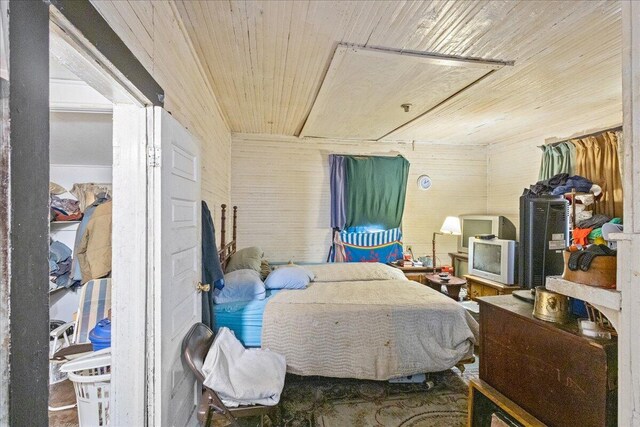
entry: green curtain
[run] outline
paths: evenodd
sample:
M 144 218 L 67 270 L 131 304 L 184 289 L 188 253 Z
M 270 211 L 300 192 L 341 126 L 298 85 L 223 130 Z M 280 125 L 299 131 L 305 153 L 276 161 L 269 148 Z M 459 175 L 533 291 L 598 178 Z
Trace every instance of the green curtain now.
M 382 226 L 385 230 L 400 227 L 403 214 L 409 168 L 409 163 L 403 156 L 391 157 L 363 157 L 345 156 L 346 164 L 346 210 L 347 214 L 346 227 L 363 226 Z
M 538 180 L 540 181 L 549 179 L 554 176 L 560 173 L 567 173 L 573 176 L 576 162 L 576 150 L 575 145 L 568 141 L 558 143 L 545 145 L 540 147 L 543 152 Z

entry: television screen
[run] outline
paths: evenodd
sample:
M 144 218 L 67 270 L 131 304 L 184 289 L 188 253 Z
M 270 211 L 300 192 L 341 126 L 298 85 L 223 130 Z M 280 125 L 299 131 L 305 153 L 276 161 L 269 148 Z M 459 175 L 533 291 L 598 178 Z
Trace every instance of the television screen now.
M 462 234 L 462 245 L 464 248 L 468 248 L 469 237 L 474 237 L 481 234 L 492 234 L 492 221 L 488 219 L 464 219 Z
M 502 247 L 499 245 L 486 244 L 475 241 L 473 249 L 474 250 L 472 263 L 474 269 L 498 275 L 501 275 L 501 267 Z

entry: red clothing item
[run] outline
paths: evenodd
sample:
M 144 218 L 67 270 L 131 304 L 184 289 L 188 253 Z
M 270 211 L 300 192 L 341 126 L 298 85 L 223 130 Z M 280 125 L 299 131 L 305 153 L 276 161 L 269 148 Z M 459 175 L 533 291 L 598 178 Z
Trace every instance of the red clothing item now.
M 74 214 L 66 215 L 56 212 L 56 214 L 54 218 L 54 221 L 60 222 L 69 221 L 78 221 L 82 219 L 83 215 L 83 213 L 79 212 Z
M 587 238 L 593 229 L 591 228 L 579 229 L 581 228 L 576 228 L 574 229 L 573 230 L 573 243 L 579 245 L 585 246 L 589 243 L 588 242 Z

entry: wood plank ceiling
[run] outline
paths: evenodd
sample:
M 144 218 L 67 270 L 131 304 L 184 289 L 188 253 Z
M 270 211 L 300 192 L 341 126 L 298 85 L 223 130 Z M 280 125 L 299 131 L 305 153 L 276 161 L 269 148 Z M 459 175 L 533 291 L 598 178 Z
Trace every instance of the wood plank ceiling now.
M 621 122 L 621 27 L 620 4 L 616 1 L 417 1 L 202 1 L 186 0 L 177 2 L 177 9 L 233 133 L 299 135 L 316 98 L 337 45 L 343 43 L 360 46 L 495 60 L 515 61 L 515 66 L 502 68 L 469 90 L 422 118 L 386 137 L 390 140 L 489 143 L 521 137 L 544 125 L 552 131 L 566 121 L 595 118 Z
M 299 136 L 368 140 L 379 139 L 427 113 L 449 99 L 506 64 L 454 59 L 440 56 L 411 54 L 403 52 L 358 47 L 341 44 L 336 50 L 320 90 L 302 130 Z

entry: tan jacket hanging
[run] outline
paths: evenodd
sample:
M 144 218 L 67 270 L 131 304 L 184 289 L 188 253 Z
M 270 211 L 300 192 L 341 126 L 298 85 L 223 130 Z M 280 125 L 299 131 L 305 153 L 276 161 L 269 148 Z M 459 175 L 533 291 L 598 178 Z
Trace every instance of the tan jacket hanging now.
M 82 238 L 76 255 L 80 266 L 83 284 L 90 280 L 104 277 L 109 275 L 111 271 L 112 251 L 111 235 L 112 233 L 112 202 L 108 201 L 100 205 L 96 208 L 87 225 L 86 229 Z

